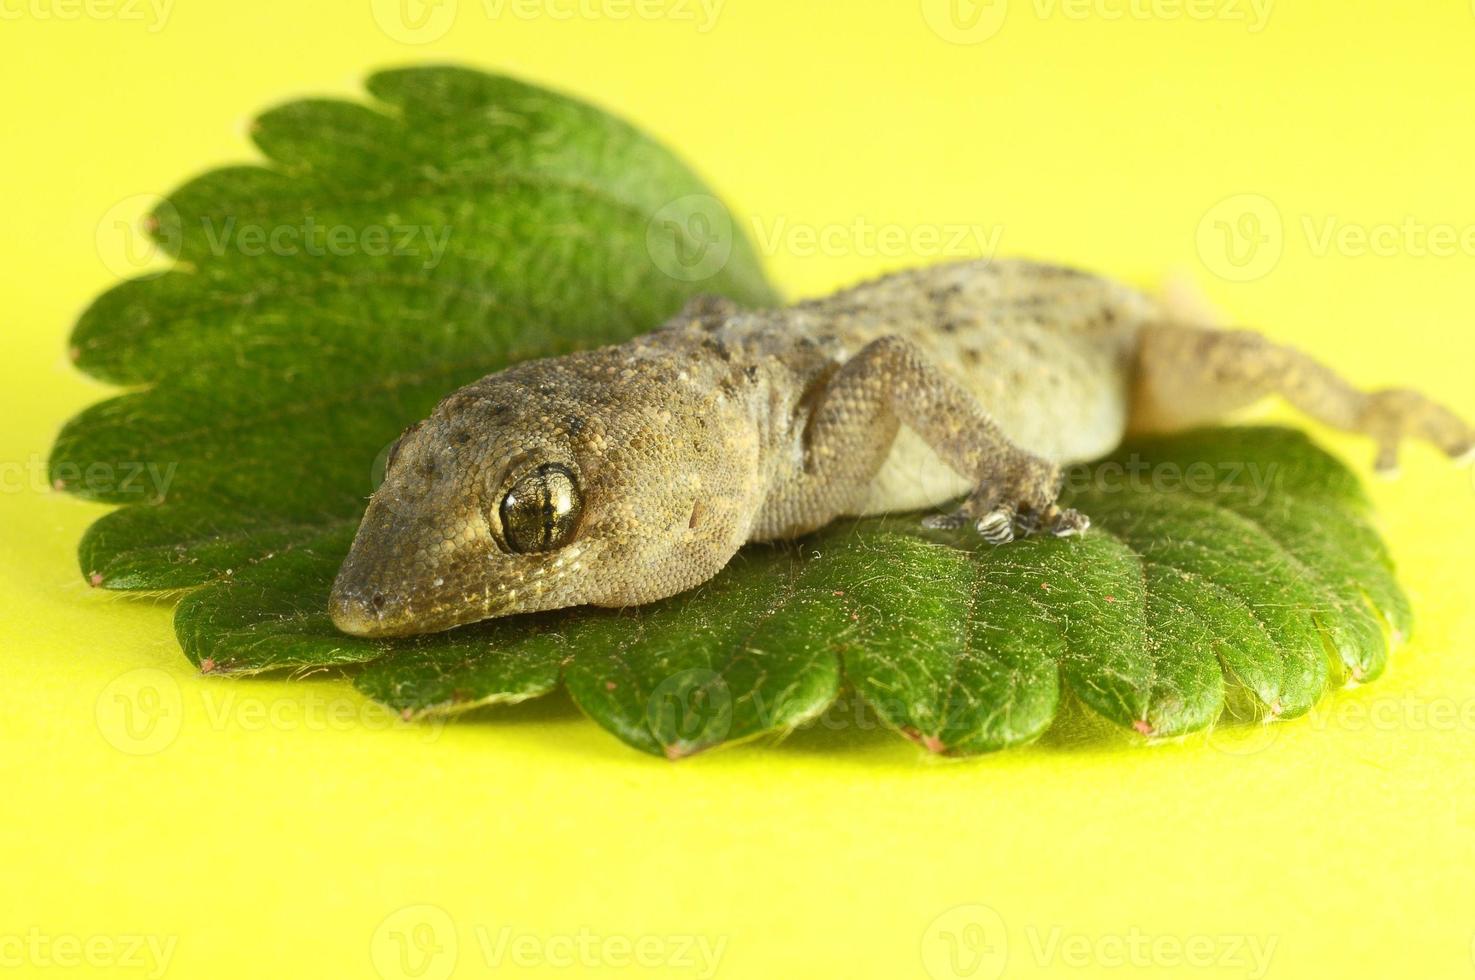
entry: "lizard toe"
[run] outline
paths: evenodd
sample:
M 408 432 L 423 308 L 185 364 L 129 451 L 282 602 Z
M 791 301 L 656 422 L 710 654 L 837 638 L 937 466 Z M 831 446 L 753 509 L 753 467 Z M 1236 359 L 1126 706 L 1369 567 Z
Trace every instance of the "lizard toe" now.
M 930 515 L 922 519 L 921 523 L 924 528 L 935 530 L 955 530 L 965 525 L 969 519 L 962 511 L 954 511 L 949 513 L 942 513 Z
M 1399 474 L 1398 452 L 1399 448 L 1398 441 L 1394 439 L 1380 443 L 1373 465 L 1374 471 L 1378 477 L 1386 479 L 1395 479 Z
M 1063 538 L 1083 534 L 1089 529 L 1091 522 L 1088 516 L 1072 509 L 1065 509 L 1060 511 L 1052 523 L 1049 532 L 1056 537 Z
M 1000 545 L 1011 542 L 1015 538 L 1014 515 L 1007 509 L 997 509 L 985 515 L 976 522 L 975 527 L 980 535 L 991 544 Z

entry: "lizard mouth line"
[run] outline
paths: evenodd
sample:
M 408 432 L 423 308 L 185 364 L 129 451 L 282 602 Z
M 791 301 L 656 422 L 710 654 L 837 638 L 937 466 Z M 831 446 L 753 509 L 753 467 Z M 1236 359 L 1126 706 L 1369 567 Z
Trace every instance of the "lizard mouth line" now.
M 441 632 L 496 616 L 503 612 L 503 607 L 489 605 L 472 608 L 436 606 L 418 608 L 412 604 L 388 597 L 384 592 L 344 589 L 335 586 L 329 602 L 329 615 L 335 627 L 345 634 L 365 638 L 404 638 L 422 634 Z

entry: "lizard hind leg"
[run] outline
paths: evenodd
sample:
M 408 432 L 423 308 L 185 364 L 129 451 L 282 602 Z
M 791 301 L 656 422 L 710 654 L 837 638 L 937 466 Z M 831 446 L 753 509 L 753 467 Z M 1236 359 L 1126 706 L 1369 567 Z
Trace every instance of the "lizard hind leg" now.
M 1416 391 L 1402 388 L 1363 392 L 1308 355 L 1246 330 L 1202 329 L 1163 324 L 1145 327 L 1139 339 L 1130 422 L 1132 431 L 1170 431 L 1212 421 L 1271 395 L 1280 395 L 1304 414 L 1334 427 L 1370 437 L 1377 445 L 1375 468 L 1384 475 L 1396 471 L 1398 450 L 1403 440 L 1417 439 L 1429 442 L 1451 457 L 1467 463 L 1475 452 L 1475 431 L 1449 409 Z

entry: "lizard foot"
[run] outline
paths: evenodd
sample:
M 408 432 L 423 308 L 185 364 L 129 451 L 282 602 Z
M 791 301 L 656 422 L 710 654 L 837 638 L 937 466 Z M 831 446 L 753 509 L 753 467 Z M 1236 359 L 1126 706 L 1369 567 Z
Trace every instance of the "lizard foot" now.
M 1078 511 L 1051 504 L 1042 512 L 1022 510 L 1016 515 L 1015 522 L 1016 530 L 1023 535 L 1039 532 L 1045 532 L 1057 537 L 1068 537 L 1082 534 L 1090 528 L 1090 518 Z
M 1055 502 L 1062 480 L 1060 468 L 1047 461 L 1021 452 L 1002 466 L 999 475 L 986 481 L 952 514 L 935 516 L 924 520 L 926 526 L 934 528 L 958 528 L 971 523 L 985 541 L 998 546 L 1039 531 L 1063 538 L 1081 533 L 1089 527 L 1089 519 L 1075 510 L 1061 508 Z
M 1357 428 L 1372 437 L 1378 446 L 1374 467 L 1378 475 L 1388 477 L 1396 475 L 1398 467 L 1398 453 L 1401 442 L 1409 438 L 1421 439 L 1434 445 L 1460 465 L 1475 455 L 1475 431 L 1443 406 L 1414 391 L 1403 389 L 1386 389 L 1367 394 L 1357 421 Z
M 932 515 L 923 519 L 923 526 L 933 529 L 953 530 L 971 524 L 985 541 L 995 545 L 1001 545 L 1035 533 L 1048 533 L 1056 537 L 1068 537 L 1084 533 L 1090 526 L 1090 518 L 1074 509 L 1064 509 L 1052 504 L 1042 511 L 1031 508 L 998 507 L 976 520 L 964 509 L 945 514 Z
M 941 530 L 955 530 L 970 525 L 989 543 L 997 545 L 1009 543 L 1016 537 L 1015 514 L 1011 509 L 998 508 L 977 519 L 965 509 L 961 508 L 950 513 L 931 515 L 922 520 L 922 525 L 927 528 Z

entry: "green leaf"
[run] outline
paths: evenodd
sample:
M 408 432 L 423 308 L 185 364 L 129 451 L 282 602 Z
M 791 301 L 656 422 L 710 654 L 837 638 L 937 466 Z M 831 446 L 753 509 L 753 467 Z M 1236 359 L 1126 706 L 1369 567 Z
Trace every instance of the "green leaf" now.
M 195 588 L 178 604 L 176 630 L 185 653 L 207 673 L 348 670 L 361 692 L 411 718 L 536 697 L 563 685 L 590 718 L 636 749 L 668 757 L 806 726 L 848 689 L 883 723 L 935 753 L 965 756 L 1029 742 L 1048 730 L 1068 702 L 1152 740 L 1205 729 L 1226 713 L 1263 720 L 1305 714 L 1336 680 L 1372 681 L 1386 666 L 1390 642 L 1409 635 L 1412 617 L 1355 476 L 1302 435 L 1282 428 L 1218 428 L 1139 442 L 1069 475 L 1065 498 L 1092 516 L 1094 529 L 1080 540 L 1033 539 L 993 549 L 970 533 L 924 531 L 916 514 L 842 522 L 789 546 L 750 547 L 703 587 L 635 610 L 578 609 L 503 619 L 408 641 L 370 641 L 338 634 L 326 615 L 326 596 L 372 486 L 376 459 L 402 429 L 455 387 L 513 361 L 618 339 L 654 326 L 695 292 L 720 291 L 752 305 L 774 301 L 751 250 L 700 183 L 666 152 L 618 120 L 562 97 L 478 72 L 441 68 L 381 73 L 368 83 L 377 103 L 298 101 L 263 115 L 253 133 L 271 165 L 215 171 L 180 188 L 153 218 L 154 234 L 179 260 L 165 274 L 124 283 L 99 298 L 77 326 L 73 351 L 85 371 L 139 389 L 91 408 L 67 425 L 53 453 L 53 477 L 76 494 L 128 505 L 96 523 L 81 543 L 82 569 L 96 585 L 129 589 Z M 245 228 L 298 229 L 297 248 L 248 249 Z M 416 232 L 405 249 L 368 247 L 372 227 Z M 330 248 L 336 228 L 355 236 L 349 248 Z

